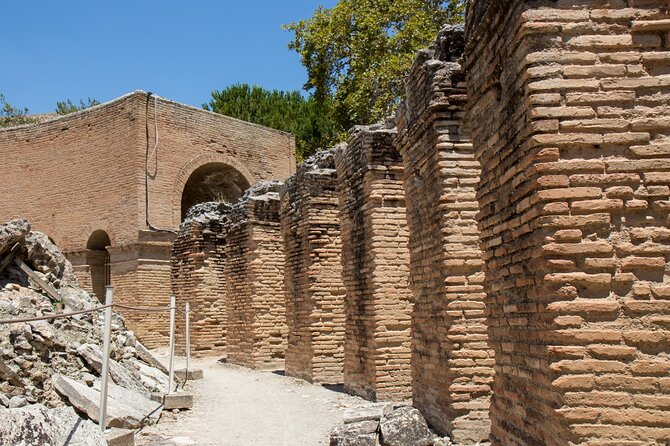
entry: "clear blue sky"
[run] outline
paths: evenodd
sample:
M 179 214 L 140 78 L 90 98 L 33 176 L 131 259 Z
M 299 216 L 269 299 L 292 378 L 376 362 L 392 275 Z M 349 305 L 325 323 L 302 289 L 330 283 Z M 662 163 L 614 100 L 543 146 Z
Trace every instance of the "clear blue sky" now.
M 3 3 L 0 30 L 0 91 L 12 105 L 29 108 L 30 113 L 53 112 L 57 100 L 94 98 L 104 102 L 139 88 L 184 103 L 199 106 L 208 100 L 211 90 L 220 89 L 237 82 L 257 84 L 267 88 L 290 90 L 301 89 L 307 77 L 297 55 L 286 48 L 293 34 L 279 28 L 283 24 L 309 17 L 319 4 L 331 8 L 337 0 L 181 0 L 165 0 L 51 1 L 22 0 Z

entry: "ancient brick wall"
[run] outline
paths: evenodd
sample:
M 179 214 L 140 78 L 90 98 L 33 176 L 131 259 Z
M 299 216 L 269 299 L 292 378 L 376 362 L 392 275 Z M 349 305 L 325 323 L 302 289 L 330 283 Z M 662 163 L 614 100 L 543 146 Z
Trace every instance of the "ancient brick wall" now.
M 286 374 L 313 382 L 332 383 L 342 383 L 344 356 L 344 287 L 342 279 L 341 242 L 336 173 L 333 149 L 315 154 L 298 168 L 298 172 L 288 179 L 280 194 L 282 232 L 286 259 L 285 271 L 286 309 L 288 340 L 285 363 Z
M 196 217 L 190 217 L 182 225 L 178 236 L 172 246 L 172 292 L 175 296 L 178 308 L 184 311 L 186 302 L 190 304 L 190 336 L 191 354 L 198 356 L 225 353 L 227 317 L 226 310 L 225 259 L 225 235 L 223 231 L 228 205 L 206 203 L 192 209 L 193 214 L 201 214 Z M 185 317 L 179 312 L 176 326 L 178 350 L 182 351 L 185 345 Z
M 410 338 L 410 325 L 413 302 L 408 282 L 409 254 L 404 192 L 402 186 L 402 159 L 393 145 L 395 130 L 378 125 L 370 127 L 357 127 L 351 133 L 348 144 L 336 152 L 342 243 L 343 277 L 346 291 L 345 300 L 345 341 L 344 384 L 347 391 L 374 400 L 406 400 L 411 397 Z
M 294 141 L 289 134 L 174 102 L 138 91 L 93 108 L 31 125 L 0 129 L 0 158 L 5 168 L 3 180 L 0 184 L 0 221 L 18 217 L 27 218 L 35 229 L 47 233 L 68 256 L 78 262 L 77 269 L 89 291 L 100 290 L 101 274 L 83 260 L 90 236 L 97 230 L 105 231 L 111 242 L 110 251 L 121 257 L 111 258 L 112 284 L 116 285 L 115 293 L 126 303 L 137 306 L 157 305 L 165 306 L 169 304 L 170 246 L 157 246 L 152 239 L 162 239 L 165 233 L 157 232 L 152 235 L 147 220 L 155 227 L 176 231 L 181 223 L 181 198 L 188 180 L 195 171 L 204 166 L 235 172 L 249 185 L 263 179 L 284 178 L 295 172 Z M 165 342 L 163 318 L 148 314 L 141 315 L 122 310 L 130 326 L 149 347 Z M 149 177 L 145 178 L 145 162 L 148 156 Z M 145 282 L 130 284 L 131 277 Z
M 486 260 L 485 287 L 489 309 L 490 340 L 495 351 L 496 369 L 491 410 L 493 444 L 542 444 L 635 445 L 666 444 L 669 438 L 670 362 L 668 246 L 668 212 L 670 208 L 670 179 L 668 98 L 670 93 L 667 2 L 646 0 L 558 2 L 552 1 L 482 1 L 471 2 L 467 16 L 466 68 L 474 146 L 483 171 L 477 193 L 481 211 L 478 217 Z
M 398 135 L 396 144 L 402 155 L 404 167 L 404 182 L 409 230 L 410 266 L 410 280 L 415 302 L 412 317 L 412 343 L 413 405 L 420 409 L 434 428 L 450 436 L 454 442 L 470 444 L 489 438 L 488 412 L 493 374 L 493 352 L 488 348 L 483 285 L 483 263 L 475 214 L 479 211 L 474 189 L 479 179 L 480 167 L 474 157 L 469 130 L 464 126 L 463 118 L 466 99 L 465 75 L 459 63 L 463 53 L 464 36 L 462 27 L 448 27 L 441 32 L 432 48 L 420 52 L 408 76 L 406 101 L 400 108 L 397 118 Z
M 240 202 L 231 207 L 230 218 L 224 228 L 226 235 L 225 255 L 226 259 L 224 273 L 226 282 L 227 318 L 227 349 L 229 361 L 254 368 L 283 368 L 287 335 L 284 289 L 284 251 L 280 225 L 278 192 L 282 182 L 259 182 L 247 192 Z

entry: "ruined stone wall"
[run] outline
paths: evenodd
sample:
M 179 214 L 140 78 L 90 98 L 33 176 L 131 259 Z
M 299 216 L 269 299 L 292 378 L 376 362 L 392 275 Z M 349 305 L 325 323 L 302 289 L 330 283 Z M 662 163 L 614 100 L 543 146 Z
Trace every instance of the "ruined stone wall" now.
M 228 326 L 227 331 L 227 349 L 229 361 L 254 368 L 283 368 L 287 335 L 284 289 L 284 249 L 280 226 L 278 193 L 281 181 L 259 183 L 252 187 L 230 212 L 230 221 L 226 224 L 225 269 Z
M 554 1 L 479 1 L 470 3 L 467 18 L 466 67 L 475 152 L 483 168 L 477 194 L 481 210 L 478 217 L 486 260 L 485 287 L 489 309 L 490 340 L 495 351 L 496 369 L 491 410 L 493 444 L 594 445 L 634 445 L 667 444 L 670 427 L 669 407 L 670 395 L 669 327 L 668 214 L 670 207 L 670 179 L 668 98 L 670 93 L 667 2 L 646 0 L 558 2 Z
M 224 273 L 225 265 L 225 235 L 221 229 L 225 220 L 223 215 L 216 213 L 213 218 L 193 218 L 183 224 L 172 248 L 172 292 L 175 296 L 178 308 L 184 311 L 186 302 L 190 303 L 190 334 L 191 354 L 199 356 L 225 353 L 227 317 L 226 312 L 226 290 Z M 185 317 L 179 312 L 176 327 L 178 350 L 182 351 L 185 346 Z
M 341 147 L 336 154 L 337 173 L 339 178 L 338 188 L 342 241 L 343 278 L 346 291 L 345 300 L 346 331 L 345 340 L 344 384 L 347 391 L 374 400 L 406 400 L 411 397 L 410 332 L 412 297 L 408 282 L 409 254 L 404 192 L 402 186 L 402 159 L 393 145 L 395 130 L 381 126 L 354 128 L 346 147 Z
M 493 374 L 493 352 L 488 348 L 483 285 L 483 263 L 475 214 L 479 211 L 474 189 L 479 179 L 480 168 L 474 157 L 469 131 L 462 122 L 467 99 L 464 73 L 459 62 L 463 52 L 463 27 L 448 27 L 443 30 L 432 47 L 419 53 L 408 76 L 406 101 L 400 108 L 397 119 L 398 135 L 396 143 L 402 155 L 404 167 L 404 182 L 409 230 L 410 278 L 415 301 L 412 317 L 412 342 L 413 405 L 420 409 L 432 426 L 459 443 L 470 444 L 487 439 L 489 434 L 488 412 Z
M 342 383 L 344 356 L 344 287 L 342 279 L 341 242 L 336 173 L 333 149 L 316 154 L 298 168 L 298 172 L 287 180 L 280 194 L 282 234 L 286 258 L 285 275 L 286 303 L 286 314 L 288 329 L 288 342 L 285 365 L 286 373 L 312 382 L 333 383 Z

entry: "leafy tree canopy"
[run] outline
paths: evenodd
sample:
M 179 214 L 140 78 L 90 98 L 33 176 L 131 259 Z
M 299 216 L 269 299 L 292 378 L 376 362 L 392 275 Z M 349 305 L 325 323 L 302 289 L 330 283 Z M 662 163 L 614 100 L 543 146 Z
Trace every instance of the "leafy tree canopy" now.
M 8 103 L 4 95 L 0 93 L 0 127 L 7 127 L 35 122 L 34 118 L 28 116 L 28 109 L 15 107 Z
M 236 84 L 219 91 L 215 91 L 211 93 L 212 98 L 209 103 L 203 104 L 204 109 L 287 132 L 294 133 L 296 140 L 296 155 L 300 161 L 318 150 L 332 145 L 337 139 L 338 131 L 330 116 L 329 102 L 325 101 L 319 104 L 312 98 L 306 98 L 298 91 L 289 92 L 276 90 L 268 90 L 258 86 L 251 87 L 247 84 Z
M 88 98 L 86 102 L 80 98 L 79 105 L 74 104 L 69 98 L 65 101 L 57 101 L 55 112 L 60 115 L 63 115 L 86 109 L 101 103 L 95 99 Z
M 342 127 L 348 128 L 352 125 L 373 123 L 388 115 L 404 95 L 404 79 L 418 50 L 429 45 L 444 24 L 463 21 L 464 0 L 341 0 L 331 9 L 318 8 L 311 18 L 285 25 L 285 29 L 295 32 L 294 40 L 288 47 L 299 53 L 308 73 L 308 80 L 304 88 L 314 91 L 314 96 L 318 103 L 322 103 L 332 96 L 335 121 Z

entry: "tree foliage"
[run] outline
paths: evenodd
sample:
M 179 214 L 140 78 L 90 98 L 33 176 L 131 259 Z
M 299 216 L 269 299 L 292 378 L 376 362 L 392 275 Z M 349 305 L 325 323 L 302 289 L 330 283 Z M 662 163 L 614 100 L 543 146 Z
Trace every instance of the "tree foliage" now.
M 0 127 L 7 127 L 35 122 L 34 118 L 28 116 L 28 109 L 15 107 L 8 103 L 4 95 L 0 93 Z
M 86 102 L 80 98 L 79 105 L 74 104 L 69 98 L 65 101 L 57 101 L 55 112 L 60 115 L 63 115 L 79 111 L 100 104 L 100 102 L 95 99 L 88 98 Z
M 308 80 L 304 88 L 314 91 L 314 96 L 318 103 L 322 103 L 332 96 L 335 120 L 345 129 L 354 124 L 367 124 L 375 122 L 388 115 L 404 95 L 404 79 L 418 50 L 429 45 L 441 27 L 448 23 L 461 22 L 463 18 L 464 0 L 341 0 L 331 9 L 318 8 L 311 18 L 283 26 L 296 34 L 289 48 L 298 52 L 308 73 Z
M 294 133 L 296 140 L 296 155 L 300 161 L 316 151 L 327 147 L 334 143 L 338 135 L 338 131 L 330 116 L 329 102 L 325 101 L 318 104 L 313 98 L 306 98 L 297 91 L 290 92 L 275 90 L 268 90 L 258 86 L 251 87 L 247 84 L 236 84 L 219 91 L 211 92 L 212 99 L 207 104 L 203 104 L 204 109 L 287 132 Z

